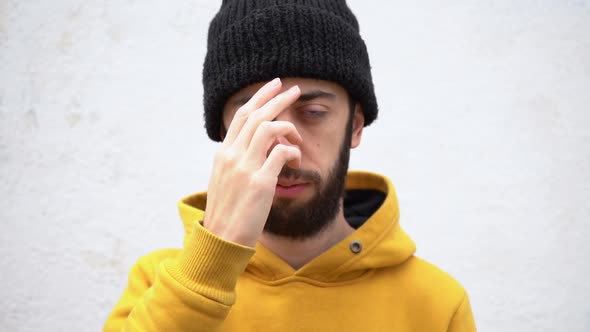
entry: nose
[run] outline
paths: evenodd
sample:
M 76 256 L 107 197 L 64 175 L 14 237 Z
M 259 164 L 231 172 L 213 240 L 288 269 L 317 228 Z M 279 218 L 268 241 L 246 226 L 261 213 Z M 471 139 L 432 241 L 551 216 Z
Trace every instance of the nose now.
M 294 126 L 295 124 L 297 131 L 298 129 L 296 125 L 297 124 L 293 121 L 292 114 L 292 110 L 289 108 L 284 110 L 271 121 L 280 121 L 291 122 Z M 272 144 L 267 152 L 267 157 L 277 144 L 281 144 L 291 146 L 295 145 L 294 144 L 290 142 L 284 137 L 280 136 L 282 137 L 277 137 Z
M 294 126 L 295 124 L 292 118 L 291 113 L 292 113 L 290 108 L 288 108 L 284 110 L 271 121 L 280 121 L 291 122 Z M 272 145 L 270 150 L 269 151 L 271 150 L 278 144 L 292 145 L 288 140 L 283 137 L 278 137 Z

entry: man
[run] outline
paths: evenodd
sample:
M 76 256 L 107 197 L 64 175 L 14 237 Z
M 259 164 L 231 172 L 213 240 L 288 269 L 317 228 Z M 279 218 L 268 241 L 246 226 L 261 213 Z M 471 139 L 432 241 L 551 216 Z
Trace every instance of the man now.
M 415 245 L 398 223 L 398 208 L 394 189 L 387 177 L 365 172 L 347 172 L 350 149 L 360 145 L 363 128 L 377 118 L 377 104 L 373 89 L 368 56 L 356 19 L 343 0 L 225 0 L 210 26 L 203 78 L 206 129 L 211 139 L 222 142 L 215 161 L 207 192 L 187 197 L 178 204 L 186 232 L 184 249 L 158 251 L 140 259 L 132 269 L 127 289 L 106 322 L 106 331 L 476 331 L 466 292 L 452 277 L 414 255 Z

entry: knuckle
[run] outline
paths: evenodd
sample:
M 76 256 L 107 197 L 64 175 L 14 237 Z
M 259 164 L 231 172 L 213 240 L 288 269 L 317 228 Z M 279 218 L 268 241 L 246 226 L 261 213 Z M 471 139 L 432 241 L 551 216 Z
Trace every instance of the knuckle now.
M 233 174 L 239 178 L 246 178 L 250 176 L 250 173 L 248 169 L 242 165 L 238 165 L 233 168 Z
M 248 104 L 244 104 L 237 109 L 236 114 L 236 115 L 243 116 L 247 115 L 249 112 L 247 105 Z
M 262 177 L 258 174 L 256 173 L 251 176 L 249 183 L 252 189 L 253 188 L 257 188 L 261 186 L 263 182 Z
M 251 97 L 247 104 L 252 105 L 255 107 L 260 104 L 262 99 L 257 92 L 254 96 Z
M 216 152 L 215 151 L 214 158 L 214 164 L 217 165 L 223 162 L 224 156 L 224 151 L 225 150 L 221 149 Z
M 272 132 L 275 126 L 272 122 L 268 121 L 264 121 L 260 123 L 259 128 L 264 131 L 267 132 Z
M 236 153 L 230 149 L 226 149 L 222 150 L 219 150 L 216 154 L 214 159 L 217 166 L 234 166 L 236 163 L 237 165 L 238 157 L 237 153 Z
M 245 106 L 247 105 L 242 105 L 244 106 L 239 107 L 236 112 L 235 111 L 234 117 L 239 118 L 247 118 L 250 112 L 249 111 L 248 107 Z
M 289 132 L 295 131 L 296 129 L 295 125 L 291 122 L 287 121 L 267 121 L 262 121 L 259 127 L 266 132 L 269 136 L 275 136 L 285 134 Z
M 256 172 L 258 173 L 253 174 L 251 178 L 250 179 L 250 188 L 256 191 L 263 191 L 269 184 L 268 176 L 264 174 L 260 174 L 260 172 Z
M 225 154 L 224 159 L 225 164 L 229 166 L 233 166 L 237 164 L 238 160 L 238 155 L 234 152 L 229 152 Z
M 292 153 L 292 148 L 282 144 L 279 144 L 275 146 L 274 150 L 276 150 L 276 154 L 281 157 L 284 158 L 288 156 Z
M 285 127 L 288 131 L 292 131 L 296 130 L 296 128 L 294 124 L 292 122 L 288 121 L 283 121 L 283 123 Z
M 265 118 L 265 112 L 261 109 L 260 109 L 250 115 L 249 118 L 250 121 L 259 122 L 263 121 Z

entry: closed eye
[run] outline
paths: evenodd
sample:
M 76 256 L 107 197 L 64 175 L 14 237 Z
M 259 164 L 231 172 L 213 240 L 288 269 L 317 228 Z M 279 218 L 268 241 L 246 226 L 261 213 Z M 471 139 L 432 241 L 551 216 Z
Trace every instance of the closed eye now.
M 324 110 L 322 110 L 317 107 L 306 107 L 298 110 L 298 112 L 299 116 L 303 118 L 304 120 L 313 121 L 318 121 L 322 119 L 326 116 L 327 112 Z
M 324 116 L 325 112 L 324 111 L 310 110 L 306 110 L 308 111 L 304 111 L 304 113 L 306 116 L 313 117 L 320 117 Z

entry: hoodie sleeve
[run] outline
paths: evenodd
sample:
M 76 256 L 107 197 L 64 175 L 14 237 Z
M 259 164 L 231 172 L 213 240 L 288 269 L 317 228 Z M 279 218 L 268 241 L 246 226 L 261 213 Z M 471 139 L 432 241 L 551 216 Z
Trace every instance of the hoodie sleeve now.
M 250 258 L 254 253 L 254 249 L 225 241 L 209 232 L 196 222 L 193 231 L 182 250 L 174 257 L 170 259 L 170 252 L 158 252 L 141 258 L 131 269 L 128 285 L 122 296 L 105 323 L 103 332 L 128 331 L 217 331 L 222 324 L 235 300 L 235 287 L 239 276 L 245 269 Z
M 465 292 L 464 298 L 455 312 L 451 320 L 448 330 L 448 332 L 476 332 L 476 327 L 470 304 L 467 294 Z

